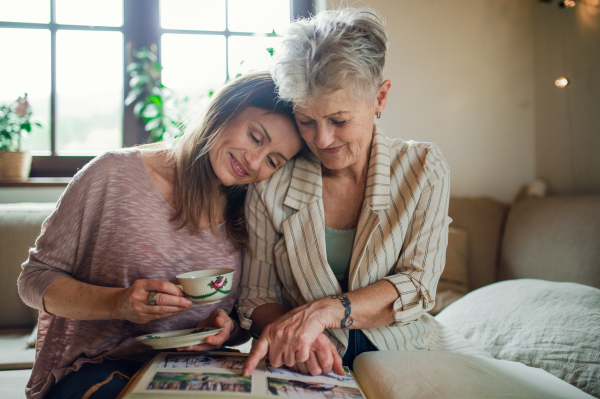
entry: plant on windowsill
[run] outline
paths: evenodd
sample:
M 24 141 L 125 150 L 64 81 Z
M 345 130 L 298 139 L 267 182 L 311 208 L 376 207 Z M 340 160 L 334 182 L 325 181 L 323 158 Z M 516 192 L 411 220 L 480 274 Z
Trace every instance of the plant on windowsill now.
M 7 105 L 0 105 L 0 180 L 17 181 L 25 181 L 29 176 L 31 165 L 31 153 L 21 151 L 21 141 L 27 138 L 27 134 L 31 132 L 32 125 L 41 126 L 41 124 L 31 121 L 31 116 L 32 112 L 27 101 L 27 92 L 24 97 L 20 97 L 12 103 Z
M 162 66 L 158 63 L 156 55 L 145 47 L 133 52 L 134 61 L 128 64 L 127 71 L 131 78 L 129 82 L 131 90 L 125 100 L 126 107 L 136 101 L 133 111 L 135 116 L 142 119 L 145 129 L 148 133 L 147 142 L 156 142 L 175 137 L 181 134 L 185 127 L 179 120 L 178 109 L 182 102 L 186 102 L 188 98 L 180 99 L 168 88 L 163 85 L 160 79 L 160 73 Z

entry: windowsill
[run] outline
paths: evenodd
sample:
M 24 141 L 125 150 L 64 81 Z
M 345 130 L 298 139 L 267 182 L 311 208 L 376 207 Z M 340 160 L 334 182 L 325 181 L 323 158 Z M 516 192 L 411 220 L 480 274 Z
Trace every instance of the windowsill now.
M 65 187 L 68 185 L 72 178 L 66 177 L 37 177 L 33 178 L 30 178 L 24 181 L 12 181 L 0 180 L 0 187 Z

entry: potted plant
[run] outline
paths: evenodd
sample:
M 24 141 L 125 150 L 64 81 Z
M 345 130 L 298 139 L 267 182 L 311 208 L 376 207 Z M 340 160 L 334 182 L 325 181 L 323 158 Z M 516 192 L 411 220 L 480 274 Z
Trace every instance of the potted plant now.
M 145 47 L 132 53 L 134 61 L 128 64 L 127 71 L 131 78 L 129 82 L 131 89 L 125 101 L 126 107 L 137 100 L 133 111 L 135 116 L 141 119 L 148 134 L 147 142 L 156 142 L 175 137 L 181 134 L 185 127 L 179 120 L 178 110 L 188 99 L 180 99 L 168 88 L 162 84 L 160 77 L 162 67 L 158 61 L 156 55 Z
M 31 154 L 28 152 L 21 152 L 21 146 L 22 140 L 26 139 L 28 133 L 30 133 L 33 125 L 42 126 L 38 123 L 30 121 L 32 111 L 27 100 L 27 92 L 23 97 L 19 97 L 16 101 L 11 104 L 5 105 L 0 105 L 0 180 L 22 181 L 28 178 L 31 167 Z

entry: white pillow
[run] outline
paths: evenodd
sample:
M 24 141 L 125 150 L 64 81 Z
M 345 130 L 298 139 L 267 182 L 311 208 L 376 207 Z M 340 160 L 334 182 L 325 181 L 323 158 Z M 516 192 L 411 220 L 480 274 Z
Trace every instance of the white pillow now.
M 529 366 L 541 368 L 594 396 L 600 396 L 600 289 L 574 283 L 563 283 L 529 279 L 522 279 L 500 282 L 475 290 L 452 304 L 435 318 L 445 326 L 486 350 L 497 359 L 516 361 Z

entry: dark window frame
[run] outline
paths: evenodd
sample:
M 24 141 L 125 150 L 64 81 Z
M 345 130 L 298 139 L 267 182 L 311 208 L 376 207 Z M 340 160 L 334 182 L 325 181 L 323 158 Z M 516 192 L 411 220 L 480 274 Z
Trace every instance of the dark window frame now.
M 129 77 L 125 70 L 126 66 L 131 60 L 131 51 L 145 46 L 156 50 L 160 61 L 160 41 L 162 33 L 210 35 L 220 35 L 226 37 L 226 75 L 229 79 L 228 62 L 228 38 L 232 36 L 249 36 L 253 34 L 249 32 L 232 32 L 228 30 L 227 21 L 225 31 L 214 31 L 163 29 L 160 25 L 159 6 L 159 0 L 123 0 L 123 25 L 119 27 L 73 25 L 56 24 L 56 0 L 50 0 L 51 18 L 50 23 L 38 23 L 0 22 L 0 28 L 46 29 L 51 32 L 51 82 L 50 105 L 50 128 L 51 154 L 46 156 L 32 156 L 31 177 L 71 177 L 94 157 L 90 156 L 78 156 L 58 155 L 56 147 L 56 35 L 58 30 L 104 31 L 118 31 L 123 33 L 123 84 L 123 102 L 129 93 Z M 133 111 L 134 104 L 123 108 L 122 134 L 123 146 L 128 147 L 143 143 L 147 136 L 139 119 L 134 116 Z M 291 19 L 310 16 L 314 10 L 311 0 L 290 0 Z M 225 0 L 227 13 L 228 0 Z

